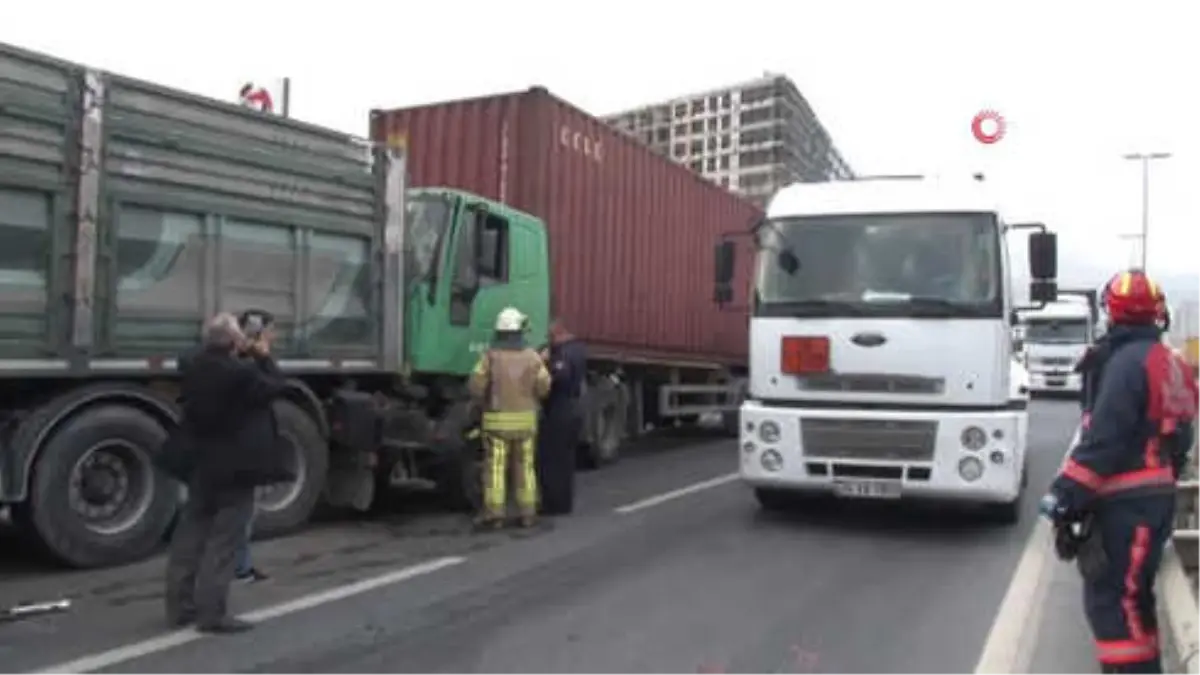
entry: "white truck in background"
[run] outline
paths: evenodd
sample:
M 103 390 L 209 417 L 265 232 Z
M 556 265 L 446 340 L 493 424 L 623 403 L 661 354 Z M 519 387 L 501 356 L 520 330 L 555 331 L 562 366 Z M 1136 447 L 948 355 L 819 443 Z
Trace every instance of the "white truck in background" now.
M 749 230 L 757 250 L 750 304 L 750 373 L 748 395 L 740 410 L 740 472 L 765 509 L 784 508 L 797 493 L 821 493 L 854 498 L 929 498 L 979 504 L 1006 522 L 1016 522 L 1027 477 L 1027 397 L 1024 367 L 1014 358 L 1013 328 L 1017 317 L 1006 236 L 1018 229 L 1033 229 L 1029 237 L 1030 296 L 1036 307 L 1056 299 L 1056 236 L 1040 224 L 1007 223 L 979 176 L 960 182 L 901 177 L 792 185 L 781 190 L 770 203 L 765 219 Z M 716 302 L 730 302 L 737 246 L 732 235 L 718 243 L 715 258 Z
M 1082 390 L 1082 377 L 1073 370 L 1082 356 L 1099 335 L 1100 325 L 1095 291 L 1074 291 L 1060 290 L 1058 300 L 1038 309 L 1022 312 L 1023 336 L 1023 362 L 1029 372 L 1031 393 L 1066 393 L 1078 395 Z

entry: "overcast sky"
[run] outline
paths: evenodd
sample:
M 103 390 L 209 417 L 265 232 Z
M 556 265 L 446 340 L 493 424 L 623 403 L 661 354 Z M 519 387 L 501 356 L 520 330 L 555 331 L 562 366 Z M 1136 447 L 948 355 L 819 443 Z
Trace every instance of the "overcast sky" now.
M 1059 232 L 1064 275 L 1096 281 L 1133 260 L 1133 244 L 1117 237 L 1141 228 L 1141 168 L 1120 156 L 1135 151 L 1169 151 L 1175 156 L 1152 167 L 1150 271 L 1169 278 L 1195 273 L 1200 225 L 1200 136 L 1196 68 L 1200 61 L 1200 7 L 1187 2 L 1017 2 L 819 1 L 717 3 L 613 0 L 585 3 L 428 1 L 315 3 L 207 0 L 203 3 L 67 2 L 8 2 L 0 26 L 0 41 L 232 101 L 243 80 L 293 77 L 292 114 L 307 121 L 365 135 L 367 111 L 541 85 L 597 115 L 758 76 L 768 70 L 794 78 L 856 172 L 870 174 L 983 169 L 1016 219 L 1041 219 Z M 994 146 L 982 147 L 970 136 L 971 117 L 989 107 L 1006 117 L 1009 135 Z

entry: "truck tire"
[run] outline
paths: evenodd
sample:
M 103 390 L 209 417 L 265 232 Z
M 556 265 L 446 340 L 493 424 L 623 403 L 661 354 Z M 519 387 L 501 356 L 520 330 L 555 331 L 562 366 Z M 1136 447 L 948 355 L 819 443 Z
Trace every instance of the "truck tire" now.
M 1013 525 L 1019 522 L 1022 508 L 1024 490 L 1017 497 L 1010 502 L 993 504 L 990 504 L 985 507 L 985 514 L 988 519 L 1001 525 Z
M 601 377 L 588 391 L 583 407 L 585 416 L 584 425 L 584 444 L 580 458 L 580 464 L 586 469 L 595 469 L 613 463 L 619 459 L 621 446 L 625 439 L 630 397 L 629 392 L 625 385 L 616 383 L 607 377 Z
M 446 508 L 458 512 L 476 512 L 482 503 L 482 442 L 480 437 L 468 438 L 468 433 L 479 424 L 478 410 L 465 400 L 451 404 L 437 425 L 439 440 L 436 450 L 437 457 L 434 470 L 439 495 Z
M 291 459 L 297 476 L 296 480 L 260 488 L 257 497 L 258 503 L 254 531 L 256 537 L 270 538 L 292 532 L 302 527 L 308 522 L 322 495 L 329 463 L 328 444 L 316 422 L 299 406 L 289 401 L 281 400 L 273 404 L 282 444 L 291 450 Z
M 155 468 L 153 458 L 166 438 L 166 431 L 153 417 L 135 408 L 115 403 L 86 408 L 66 420 L 51 436 L 39 452 L 33 471 L 27 518 L 38 541 L 52 557 L 74 568 L 90 568 L 122 564 L 145 558 L 159 548 L 177 510 L 179 493 L 178 484 Z
M 448 508 L 453 511 L 474 513 L 479 511 L 483 503 L 482 488 L 482 451 L 477 443 L 470 442 L 453 451 L 454 456 L 446 462 L 439 477 L 439 490 Z
M 766 488 L 755 488 L 754 492 L 757 501 L 763 511 L 778 512 L 786 511 L 795 506 L 798 500 L 795 495 L 785 490 Z
M 721 414 L 721 430 L 724 435 L 735 439 L 740 437 L 740 413 L 737 411 L 726 411 Z
M 1018 494 L 1012 501 L 1004 503 L 989 504 L 984 507 L 984 514 L 987 519 L 1001 525 L 1013 525 L 1019 522 L 1024 498 L 1029 480 L 1029 456 L 1027 452 L 1024 458 Z

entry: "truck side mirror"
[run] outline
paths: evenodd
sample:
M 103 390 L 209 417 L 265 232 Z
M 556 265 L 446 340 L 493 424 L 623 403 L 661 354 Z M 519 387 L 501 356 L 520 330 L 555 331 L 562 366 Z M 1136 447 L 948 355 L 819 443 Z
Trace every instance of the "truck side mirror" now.
M 1036 280 L 1052 280 L 1057 278 L 1057 244 L 1056 233 L 1040 231 L 1030 233 L 1028 244 L 1028 254 L 1031 277 Z
M 1030 300 L 1035 303 L 1042 304 L 1054 302 L 1057 298 L 1057 282 L 1052 279 L 1033 279 L 1030 283 L 1029 292 Z

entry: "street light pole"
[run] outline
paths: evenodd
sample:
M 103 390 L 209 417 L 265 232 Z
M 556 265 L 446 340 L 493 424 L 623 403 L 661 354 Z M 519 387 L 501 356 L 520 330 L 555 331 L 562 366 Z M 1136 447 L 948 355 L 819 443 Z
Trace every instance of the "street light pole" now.
M 1152 160 L 1166 159 L 1171 157 L 1171 153 L 1158 152 L 1154 153 L 1132 153 L 1122 156 L 1127 160 L 1140 161 L 1142 170 L 1142 218 L 1140 238 L 1141 248 L 1141 269 L 1146 272 L 1147 262 L 1149 214 L 1149 167 Z

